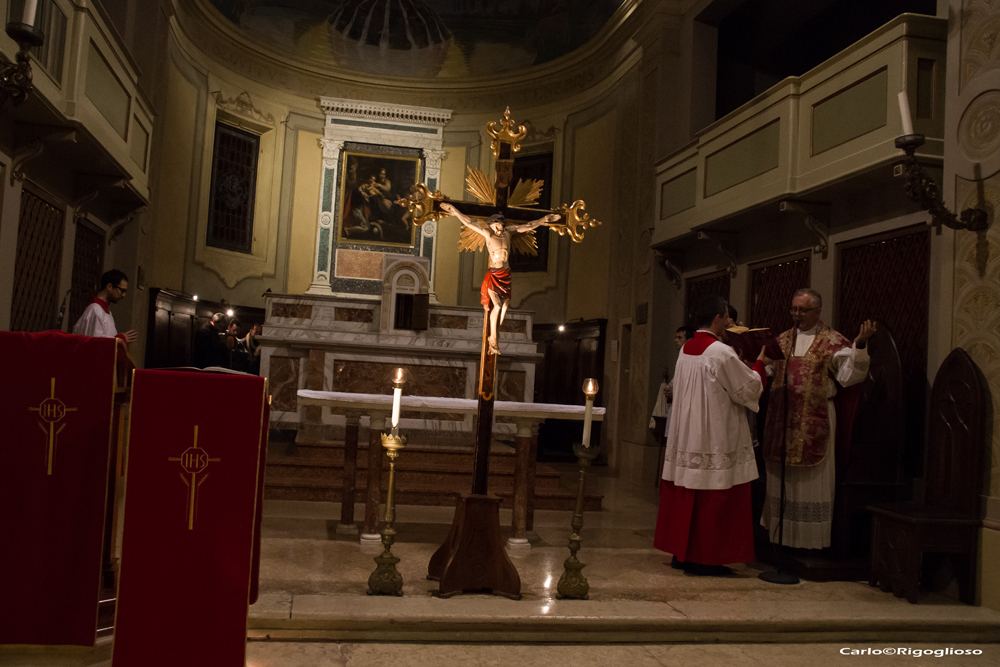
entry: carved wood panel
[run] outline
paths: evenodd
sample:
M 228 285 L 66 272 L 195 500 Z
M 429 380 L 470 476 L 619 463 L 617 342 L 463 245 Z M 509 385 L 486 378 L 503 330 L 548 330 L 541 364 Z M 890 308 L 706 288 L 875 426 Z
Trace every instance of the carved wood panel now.
M 987 447 L 991 407 L 991 399 L 985 378 L 970 356 L 961 348 L 955 348 L 944 361 L 936 376 L 931 398 L 927 453 L 926 504 L 941 506 L 976 518 L 980 516 L 981 495 L 987 491 L 983 470 Z

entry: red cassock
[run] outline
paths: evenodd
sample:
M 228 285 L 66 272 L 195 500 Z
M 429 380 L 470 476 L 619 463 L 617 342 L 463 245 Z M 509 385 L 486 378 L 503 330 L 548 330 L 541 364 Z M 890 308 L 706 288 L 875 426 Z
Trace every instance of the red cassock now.
M 725 490 L 695 490 L 677 486 L 666 480 L 661 480 L 659 510 L 654 541 L 655 548 L 675 555 L 679 561 L 709 565 L 722 565 L 755 561 L 750 483 L 740 484 Z
M 654 541 L 655 548 L 675 555 L 680 562 L 708 565 L 723 565 L 755 560 L 750 487 L 749 481 L 718 489 L 688 488 L 662 478 L 660 489 L 660 502 Z M 680 456 L 691 453 L 676 450 L 685 448 L 685 428 L 693 429 L 690 414 L 703 414 L 705 419 L 717 424 L 720 420 L 711 407 L 713 399 L 698 395 L 698 388 L 719 392 L 718 386 L 726 380 L 747 382 L 746 368 L 734 368 L 726 356 L 732 353 L 728 348 L 716 347 L 711 356 L 729 366 L 730 374 L 719 372 L 704 382 L 695 376 L 706 371 L 707 364 L 690 363 L 692 358 L 701 356 L 717 339 L 709 333 L 700 331 L 683 348 L 684 363 L 679 359 L 675 380 L 673 413 L 671 417 L 670 437 L 681 441 L 672 445 L 668 442 L 668 458 L 674 451 Z M 760 378 L 759 385 L 753 386 L 754 379 L 740 387 L 746 397 L 741 404 L 734 399 L 732 407 L 724 407 L 742 416 L 745 406 L 755 405 L 763 385 L 763 365 L 758 362 L 753 369 Z M 741 393 L 728 386 L 726 395 L 735 396 Z M 698 406 L 685 413 L 684 401 Z M 747 429 L 744 415 L 742 427 Z M 710 453 L 694 454 L 709 457 Z

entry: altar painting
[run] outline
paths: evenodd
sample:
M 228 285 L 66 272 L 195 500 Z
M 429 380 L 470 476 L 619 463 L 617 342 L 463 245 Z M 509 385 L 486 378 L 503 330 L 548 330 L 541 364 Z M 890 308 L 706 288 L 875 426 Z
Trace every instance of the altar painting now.
M 396 200 L 412 193 L 421 176 L 421 158 L 394 156 L 376 153 L 344 151 L 340 188 L 340 220 L 338 236 L 338 243 L 359 243 L 369 245 L 404 246 L 413 247 L 417 228 L 412 223 L 412 215 L 407 209 L 396 204 Z

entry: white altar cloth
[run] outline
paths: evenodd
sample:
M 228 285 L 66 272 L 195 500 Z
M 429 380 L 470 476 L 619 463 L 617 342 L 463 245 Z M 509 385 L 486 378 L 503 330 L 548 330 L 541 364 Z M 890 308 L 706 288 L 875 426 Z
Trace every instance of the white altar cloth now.
M 302 389 L 297 392 L 298 404 L 323 406 L 343 410 L 355 410 L 359 412 L 382 411 L 391 413 L 393 396 L 389 395 L 365 394 Z M 494 416 L 501 416 L 539 420 L 549 418 L 576 420 L 583 420 L 586 406 L 555 404 L 548 404 L 507 401 L 495 401 L 494 406 Z M 478 408 L 478 401 L 473 399 L 414 396 L 401 396 L 401 409 L 412 411 L 441 412 L 467 414 L 475 414 Z M 604 407 L 593 407 L 592 417 L 594 421 L 602 421 L 606 411 Z

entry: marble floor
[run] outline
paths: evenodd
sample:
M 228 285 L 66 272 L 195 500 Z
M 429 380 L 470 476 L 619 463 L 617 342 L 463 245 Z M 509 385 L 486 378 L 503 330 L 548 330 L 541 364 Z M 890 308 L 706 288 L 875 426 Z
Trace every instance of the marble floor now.
M 588 491 L 604 494 L 604 511 L 585 513 L 580 560 L 588 564 L 584 571 L 590 583 L 590 601 L 712 602 L 759 601 L 890 603 L 904 608 L 907 604 L 861 582 L 802 583 L 794 586 L 771 585 L 756 578 L 763 566 L 735 565 L 733 577 L 692 577 L 669 567 L 670 556 L 651 547 L 657 510 L 655 490 L 630 487 L 607 475 L 606 469 L 596 468 L 588 480 Z M 337 534 L 341 508 L 337 503 L 266 501 L 264 513 L 261 577 L 262 603 L 273 604 L 297 596 L 336 595 L 358 595 L 366 592 L 368 576 L 374 568 L 371 554 L 362 552 L 356 535 Z M 438 585 L 426 579 L 426 567 L 431 555 L 446 538 L 454 512 L 452 507 L 398 506 L 394 554 L 401 559 L 398 568 L 404 579 L 404 598 L 429 598 Z M 536 510 L 533 531 L 528 532 L 532 549 L 509 553 L 520 573 L 523 602 L 552 602 L 568 551 L 571 512 Z M 943 605 L 958 604 L 950 596 L 932 593 L 922 598 L 922 604 Z M 575 467 L 555 463 L 563 472 L 564 485 L 575 482 Z M 510 511 L 500 511 L 505 538 L 510 526 Z M 360 520 L 364 515 L 364 506 L 358 504 L 355 515 Z
M 670 556 L 651 548 L 656 511 L 654 489 L 637 489 L 620 483 L 598 467 L 587 488 L 604 494 L 605 511 L 586 513 L 581 556 L 591 588 L 589 601 L 557 600 L 554 592 L 567 554 L 570 512 L 537 511 L 529 549 L 511 554 L 522 581 L 522 600 L 514 601 L 487 595 L 468 595 L 442 600 L 432 595 L 438 585 L 425 579 L 427 561 L 447 534 L 454 509 L 445 507 L 398 506 L 394 551 L 405 583 L 403 598 L 366 596 L 367 579 L 374 567 L 371 554 L 363 552 L 356 535 L 338 533 L 340 506 L 330 503 L 267 501 L 264 510 L 260 600 L 249 609 L 247 667 L 373 666 L 547 664 L 657 666 L 679 664 L 708 665 L 908 665 L 941 664 L 965 667 L 1000 663 L 1000 612 L 958 603 L 952 589 L 926 594 L 916 606 L 858 582 L 803 583 L 781 587 L 760 581 L 756 564 L 735 566 L 733 576 L 722 578 L 691 577 L 669 567 Z M 0 647 L 0 665 L 15 667 L 64 666 L 110 667 L 111 638 L 92 649 L 54 649 L 47 647 Z M 563 467 L 565 484 L 574 484 L 573 466 Z M 501 514 L 501 522 L 509 531 L 510 511 Z M 849 653 L 868 650 L 891 650 L 881 654 Z M 356 513 L 360 523 L 365 507 L 358 505 Z M 980 651 L 967 656 L 954 651 Z

